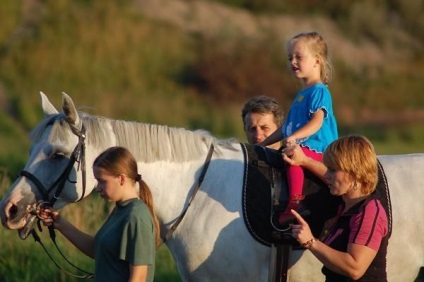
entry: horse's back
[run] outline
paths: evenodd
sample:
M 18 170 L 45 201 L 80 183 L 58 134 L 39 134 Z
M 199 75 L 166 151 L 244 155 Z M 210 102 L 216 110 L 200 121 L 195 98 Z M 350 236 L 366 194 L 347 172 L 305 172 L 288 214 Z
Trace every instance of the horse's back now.
M 387 268 L 389 281 L 414 281 L 419 273 L 420 267 L 424 265 L 424 224 L 422 224 L 422 218 L 424 214 L 424 206 L 421 200 L 424 196 L 424 179 L 422 176 L 422 170 L 424 167 L 424 154 L 408 154 L 404 155 L 389 155 L 379 156 L 379 159 L 383 166 L 388 182 L 393 211 L 393 226 L 392 235 L 389 240 L 389 244 L 387 258 Z

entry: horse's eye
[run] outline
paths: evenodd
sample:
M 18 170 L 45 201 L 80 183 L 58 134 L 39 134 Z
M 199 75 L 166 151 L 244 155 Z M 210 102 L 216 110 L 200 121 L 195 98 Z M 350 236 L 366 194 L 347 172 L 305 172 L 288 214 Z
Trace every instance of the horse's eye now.
M 64 157 L 64 153 L 60 152 L 56 152 L 52 154 L 50 158 L 53 159 L 59 159 Z

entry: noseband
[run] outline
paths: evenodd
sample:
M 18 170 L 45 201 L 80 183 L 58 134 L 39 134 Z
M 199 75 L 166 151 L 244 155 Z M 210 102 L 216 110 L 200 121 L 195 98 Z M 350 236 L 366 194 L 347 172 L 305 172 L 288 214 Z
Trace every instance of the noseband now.
M 76 184 L 78 182 L 69 180 L 69 176 L 73 167 L 77 161 L 78 165 L 77 172 L 81 168 L 83 182 L 82 185 L 83 190 L 80 198 L 75 202 L 77 202 L 84 198 L 86 190 L 86 179 L 85 156 L 85 127 L 83 123 L 80 131 L 73 125 L 69 124 L 73 133 L 78 137 L 78 143 L 74 149 L 71 155 L 67 166 L 60 176 L 56 180 L 49 188 L 46 188 L 37 177 L 33 174 L 27 171 L 23 170 L 19 172 L 18 176 L 28 178 L 36 187 L 38 191 L 42 194 L 43 200 L 43 204 L 48 206 L 53 207 L 54 203 L 58 200 L 60 196 L 63 191 L 66 181 Z M 53 195 L 51 199 L 49 199 L 51 193 L 56 186 L 57 188 Z

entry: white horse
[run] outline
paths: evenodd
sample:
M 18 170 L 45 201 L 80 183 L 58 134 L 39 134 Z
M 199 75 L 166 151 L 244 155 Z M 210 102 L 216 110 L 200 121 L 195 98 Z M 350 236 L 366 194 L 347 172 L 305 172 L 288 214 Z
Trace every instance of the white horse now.
M 23 171 L 7 192 L 0 205 L 1 222 L 6 228 L 19 230 L 21 238 L 25 239 L 32 228 L 35 207 L 40 201 L 49 199 L 56 193 L 54 205 L 57 209 L 88 195 L 96 184 L 91 171 L 93 160 L 101 152 L 111 146 L 118 145 L 128 147 L 136 157 L 141 175 L 151 187 L 155 202 L 156 212 L 161 222 L 161 232 L 165 235 L 186 209 L 185 215 L 166 243 L 176 262 L 179 273 L 184 281 L 268 281 L 271 249 L 255 240 L 249 233 L 243 220 L 242 203 L 242 186 L 245 162 L 240 144 L 233 140 L 219 140 L 204 132 L 104 118 L 77 111 L 71 98 L 63 93 L 62 114 L 58 111 L 41 92 L 42 106 L 46 117 L 33 131 L 31 137 L 32 145 L 28 161 Z M 389 242 L 387 259 L 389 281 L 414 281 L 424 263 L 424 206 L 422 200 L 424 196 L 424 179 L 421 172 L 424 167 L 424 154 L 378 156 L 386 172 L 391 194 L 393 212 L 393 232 Z M 290 255 L 288 281 L 322 281 L 321 264 L 309 251 L 295 250 Z M 194 193 L 198 179 L 205 165 L 206 156 L 211 145 L 215 146 L 208 169 L 197 193 Z M 68 168 L 69 175 L 64 182 L 63 191 L 58 191 L 56 179 Z M 86 153 L 78 145 L 85 139 Z M 85 162 L 87 169 L 87 176 L 80 172 Z

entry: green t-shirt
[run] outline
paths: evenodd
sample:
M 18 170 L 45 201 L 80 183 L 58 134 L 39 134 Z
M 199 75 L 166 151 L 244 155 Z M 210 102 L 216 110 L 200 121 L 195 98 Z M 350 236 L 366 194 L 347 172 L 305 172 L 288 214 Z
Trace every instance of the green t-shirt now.
M 95 281 L 111 281 L 115 282 L 120 281 L 128 281 L 130 274 L 130 265 L 148 265 L 148 270 L 147 281 L 153 281 L 155 265 L 155 230 L 153 221 L 150 213 L 145 203 L 138 199 L 131 199 L 116 205 L 116 206 L 104 224 L 99 230 L 95 236 Z

